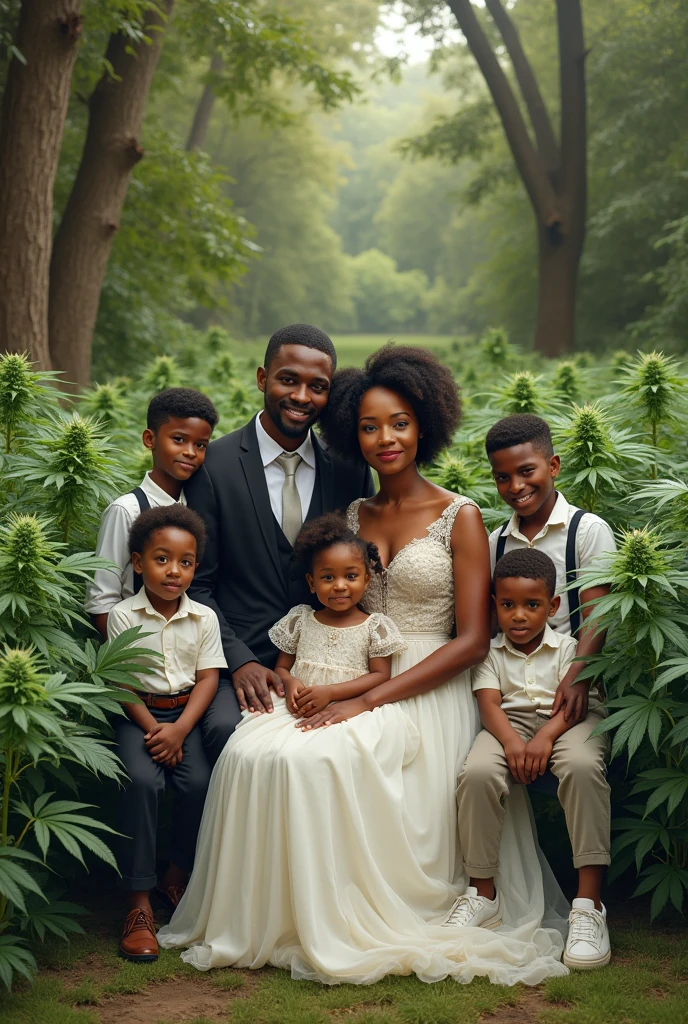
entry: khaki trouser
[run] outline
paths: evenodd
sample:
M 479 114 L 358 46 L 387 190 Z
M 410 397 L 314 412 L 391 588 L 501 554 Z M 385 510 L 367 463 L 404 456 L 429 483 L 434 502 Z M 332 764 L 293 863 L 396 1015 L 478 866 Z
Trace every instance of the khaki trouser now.
M 605 735 L 590 737 L 591 732 L 604 716 L 602 711 L 589 710 L 586 719 L 558 738 L 554 743 L 549 768 L 559 781 L 557 796 L 564 811 L 576 868 L 589 865 L 608 865 L 610 860 L 610 788 L 606 779 L 605 758 L 607 743 Z M 505 811 L 505 801 L 515 781 L 510 773 L 501 743 L 484 728 L 476 737 L 458 779 L 457 790 L 459 836 L 466 870 L 472 878 L 492 878 L 498 870 L 500 840 Z M 513 728 L 527 743 L 548 720 L 532 711 L 510 710 L 506 713 Z

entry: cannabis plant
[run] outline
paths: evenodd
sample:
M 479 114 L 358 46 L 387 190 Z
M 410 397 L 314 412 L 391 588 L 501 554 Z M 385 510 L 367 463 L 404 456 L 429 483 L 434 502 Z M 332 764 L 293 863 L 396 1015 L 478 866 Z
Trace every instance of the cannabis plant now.
M 649 464 L 655 456 L 655 450 L 646 445 L 636 442 L 630 430 L 619 428 L 597 402 L 582 406 L 574 405 L 570 417 L 556 419 L 554 435 L 556 451 L 560 454 L 562 466 L 560 481 L 567 498 L 584 509 L 595 512 L 607 510 L 622 498 L 633 486 L 632 480 L 640 476 L 640 467 Z
M 54 408 L 58 393 L 50 388 L 58 373 L 34 370 L 26 355 L 7 353 L 0 356 L 0 431 L 2 435 L 2 448 L 5 453 L 10 453 L 17 439 L 21 424 L 33 424 Z
M 117 869 L 112 852 L 97 833 L 113 833 L 112 829 L 86 812 L 93 806 L 73 799 L 61 799 L 56 791 L 67 780 L 76 788 L 69 764 L 103 779 L 118 781 L 123 777 L 122 768 L 109 743 L 102 738 L 101 729 L 107 715 L 121 713 L 121 702 L 136 699 L 135 695 L 110 684 L 140 685 L 132 673 L 146 671 L 139 661 L 143 653 L 139 647 L 133 656 L 128 645 L 137 638 L 141 628 L 136 626 L 97 651 L 88 645 L 77 675 L 51 671 L 44 658 L 31 647 L 5 645 L 0 654 L 0 894 L 0 978 L 9 989 L 14 974 L 30 978 L 36 968 L 34 957 L 26 945 L 27 939 L 42 940 L 48 932 L 66 939 L 69 933 L 83 930 L 73 916 L 83 912 L 81 907 L 52 898 L 42 882 L 48 868 L 54 874 L 57 851 L 62 850 L 85 866 L 85 851 Z
M 178 365 L 174 358 L 170 356 L 163 355 L 156 358 L 152 363 L 150 367 L 144 374 L 141 382 L 148 398 L 170 387 L 181 386 L 182 380 Z
M 667 549 L 659 532 L 647 528 L 623 533 L 617 554 L 580 573 L 578 585 L 583 589 L 607 584 L 611 592 L 596 602 L 588 622 L 607 632 L 604 650 L 583 670 L 582 676 L 603 677 L 610 716 L 595 729 L 599 733 L 612 732 L 611 758 L 623 757 L 636 772 L 626 815 L 612 824 L 619 834 L 613 845 L 612 878 L 634 863 L 641 876 L 635 895 L 652 892 L 651 913 L 653 919 L 669 900 L 681 912 L 688 883 L 688 640 L 684 610 L 688 580 L 684 556 L 674 549 Z M 631 798 L 642 795 L 644 802 L 637 803 Z
M 648 426 L 653 446 L 657 447 L 659 443 L 659 431 L 661 427 L 675 421 L 680 413 L 686 409 L 686 391 L 688 379 L 679 373 L 679 364 L 658 351 L 647 354 L 641 352 L 633 363 L 620 368 L 625 375 L 624 379 L 616 382 L 624 385 L 617 399 L 617 404 L 628 409 L 630 416 L 635 420 L 640 419 Z
M 7 457 L 5 472 L 6 479 L 19 482 L 23 485 L 22 508 L 49 508 L 65 542 L 72 537 L 92 533 L 96 528 L 101 508 L 121 491 L 122 475 L 115 448 L 107 440 L 102 424 L 98 421 L 73 413 L 60 415 L 48 426 L 36 427 L 29 454 L 27 445 L 20 455 Z

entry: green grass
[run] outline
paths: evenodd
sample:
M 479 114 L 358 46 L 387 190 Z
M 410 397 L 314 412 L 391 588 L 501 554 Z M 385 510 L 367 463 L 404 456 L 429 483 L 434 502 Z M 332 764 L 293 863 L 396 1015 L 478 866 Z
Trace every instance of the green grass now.
M 270 969 L 254 973 L 227 969 L 200 974 L 181 962 L 176 952 L 164 951 L 156 964 L 139 966 L 118 960 L 113 939 L 102 935 L 81 936 L 70 946 L 50 942 L 40 953 L 42 972 L 33 987 L 19 984 L 13 994 L 0 994 L 1 1024 L 98 1024 L 127 1008 L 127 1000 L 153 986 L 156 1017 L 149 1024 L 210 1024 L 218 1018 L 203 1005 L 204 994 L 226 1000 L 225 1024 L 418 1024 L 473 1024 L 521 1019 L 536 1024 L 675 1024 L 688 1018 L 688 937 L 684 927 L 661 931 L 629 921 L 612 931 L 614 962 L 604 970 L 570 974 L 533 989 L 498 987 L 481 978 L 466 986 L 450 980 L 427 986 L 413 978 L 389 977 L 375 985 L 323 987 L 313 983 L 292 981 L 286 973 Z M 192 986 L 189 1016 L 180 1018 L 175 996 L 165 985 L 173 978 L 177 985 Z
M 365 335 L 333 335 L 332 339 L 337 350 L 339 366 L 361 366 L 368 355 L 389 341 L 394 340 L 400 344 L 428 347 L 438 351 L 449 347 L 454 339 L 450 336 L 410 335 Z M 267 338 L 254 341 L 238 342 L 232 347 L 237 356 L 248 359 L 256 366 L 262 362 Z

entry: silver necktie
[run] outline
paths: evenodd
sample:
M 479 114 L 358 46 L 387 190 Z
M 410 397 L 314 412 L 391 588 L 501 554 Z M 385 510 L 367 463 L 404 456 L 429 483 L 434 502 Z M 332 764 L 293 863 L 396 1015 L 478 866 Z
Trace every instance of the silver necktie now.
M 274 460 L 283 470 L 285 475 L 282 493 L 282 530 L 292 547 L 303 521 L 301 501 L 295 478 L 296 472 L 303 459 L 297 452 L 288 453 L 284 452 Z

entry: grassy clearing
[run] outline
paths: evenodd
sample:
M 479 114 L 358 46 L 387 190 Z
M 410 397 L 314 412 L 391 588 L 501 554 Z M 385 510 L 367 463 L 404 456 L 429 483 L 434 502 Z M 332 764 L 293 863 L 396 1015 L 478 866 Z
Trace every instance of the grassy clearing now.
M 39 953 L 42 971 L 33 988 L 20 984 L 12 995 L 0 994 L 0 1020 L 6 1024 L 274 1024 L 479 1024 L 662 1024 L 675 1024 L 688 1018 L 688 936 L 676 917 L 673 927 L 652 930 L 633 921 L 620 924 L 612 933 L 614 963 L 603 971 L 585 972 L 550 981 L 534 989 L 497 987 L 480 978 L 465 987 L 450 980 L 427 986 L 412 978 L 390 977 L 371 987 L 343 986 L 324 988 L 316 984 L 292 981 L 285 973 L 269 969 L 258 972 L 223 970 L 200 974 L 182 963 L 176 953 L 164 951 L 156 965 L 136 966 L 116 958 L 116 913 L 106 930 L 79 937 L 69 946 L 52 942 Z

